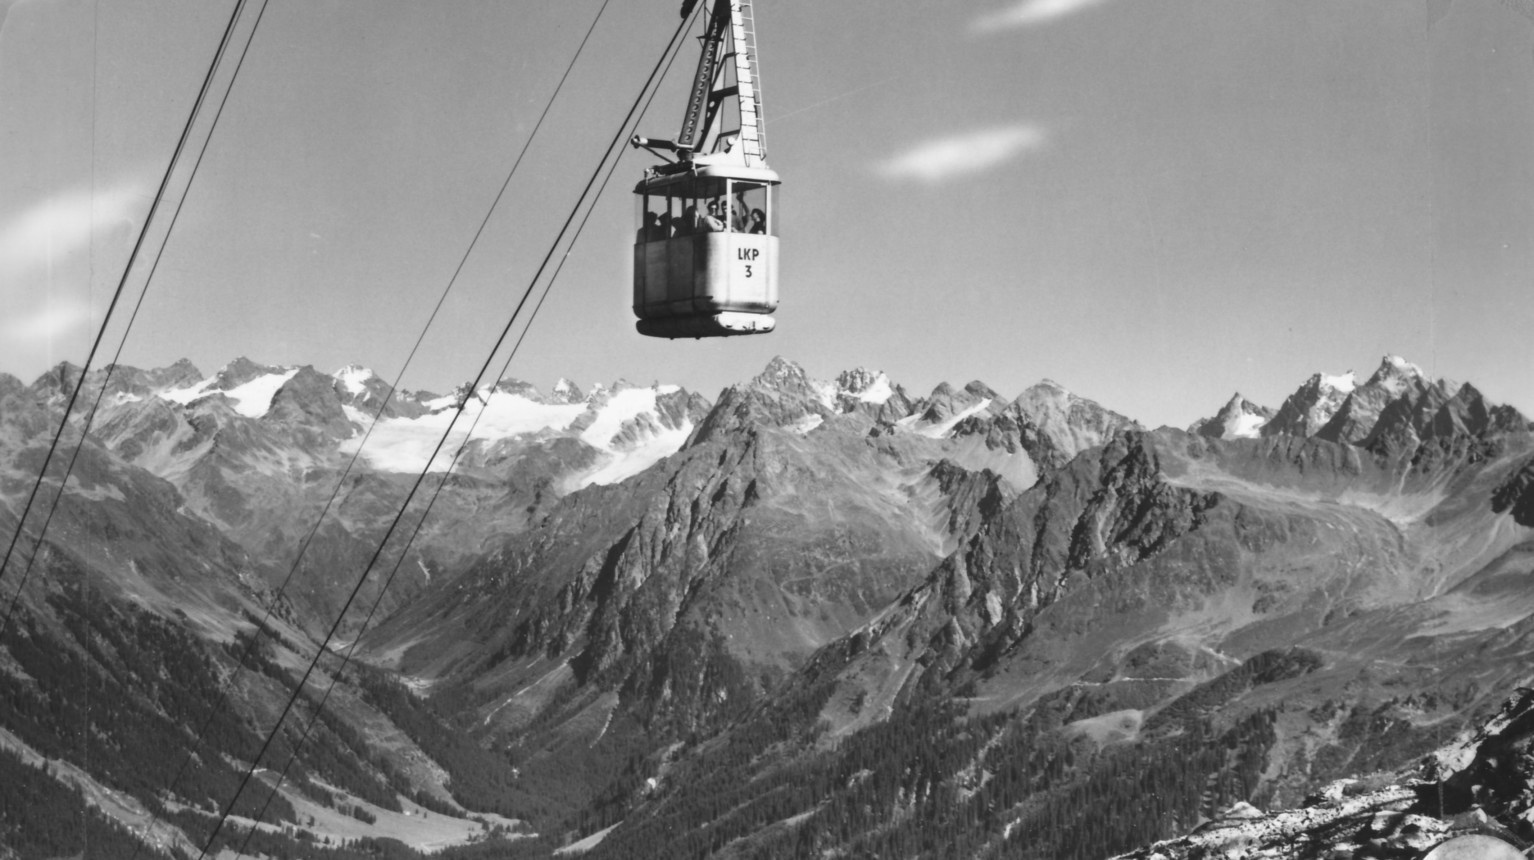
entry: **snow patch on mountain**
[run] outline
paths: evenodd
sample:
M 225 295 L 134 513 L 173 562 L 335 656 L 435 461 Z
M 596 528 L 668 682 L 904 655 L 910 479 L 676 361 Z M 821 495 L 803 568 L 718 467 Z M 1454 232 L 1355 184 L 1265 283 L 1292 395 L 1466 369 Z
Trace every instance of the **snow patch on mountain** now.
M 870 403 L 884 403 L 894 394 L 888 376 L 881 372 L 870 386 L 856 395 L 859 401 Z
M 432 412 L 415 418 L 387 418 L 373 424 L 371 416 L 353 408 L 345 408 L 346 418 L 363 429 L 373 427 L 364 444 L 361 432 L 340 445 L 342 453 L 358 452 L 376 469 L 409 473 L 426 469 L 428 459 L 450 424 L 454 429 L 435 460 L 430 463 L 430 471 L 446 471 L 455 451 L 465 444 L 544 434 L 570 434 L 605 455 L 595 468 L 570 477 L 565 483 L 567 491 L 594 484 L 611 484 L 635 475 L 680 449 L 694 427 L 690 420 L 672 428 L 659 419 L 658 398 L 681 391 L 678 385 L 657 385 L 645 388 L 594 386 L 588 399 L 576 402 L 558 402 L 575 389 L 557 390 L 552 402 L 544 402 L 526 385 L 507 391 L 508 386 L 499 384 L 468 395 L 464 390 L 425 403 Z M 453 423 L 458 402 L 468 400 L 462 416 Z
M 577 385 L 566 378 L 561 377 L 556 382 L 552 390 L 553 397 L 557 402 L 566 403 L 582 402 L 585 398 Z
M 282 386 L 294 377 L 298 372 L 297 367 L 280 374 L 270 374 L 259 377 L 225 392 L 225 395 L 234 401 L 234 408 L 237 413 L 247 417 L 256 418 L 266 414 L 270 407 L 273 399 Z
M 915 432 L 933 439 L 944 438 L 962 421 L 967 418 L 985 411 L 992 402 L 992 398 L 984 398 L 976 403 L 956 413 L 945 420 L 922 427 L 917 427 Z
M 462 417 L 454 424 L 456 396 L 449 395 L 427 403 L 434 411 L 416 418 L 389 418 L 376 423 L 361 454 L 375 468 L 388 471 L 417 472 L 425 468 L 431 453 L 451 424 L 454 429 L 431 466 L 430 471 L 445 471 L 452 460 L 453 453 L 468 440 L 490 440 L 568 428 L 586 409 L 586 404 L 542 404 L 520 395 L 500 393 L 486 388 L 470 399 Z M 341 443 L 342 453 L 355 453 L 363 440 L 360 435 Z M 348 412 L 348 418 L 357 422 L 361 414 Z M 368 426 L 365 419 L 357 423 Z
M 1262 429 L 1274 415 L 1273 410 L 1252 403 L 1237 392 L 1214 417 L 1196 422 L 1189 430 L 1208 437 L 1226 439 L 1259 438 Z
M 845 371 L 839 375 L 835 386 L 837 399 L 845 401 L 878 404 L 886 403 L 894 395 L 894 389 L 890 379 L 884 372 L 872 372 L 860 367 L 853 370 Z
M 191 387 L 167 389 L 157 392 L 157 396 L 164 400 L 188 405 L 210 395 L 221 393 L 231 401 L 231 405 L 236 413 L 248 418 L 259 418 L 267 413 L 277 392 L 298 373 L 298 368 L 291 368 L 279 373 L 264 374 L 227 390 L 221 390 L 213 387 L 219 379 L 217 375 L 204 380 Z
M 1356 374 L 1350 370 L 1343 374 L 1335 375 L 1319 374 L 1319 380 L 1322 388 L 1344 393 L 1349 393 L 1357 387 Z
M 352 363 L 333 374 L 333 378 L 342 384 L 349 393 L 356 396 L 360 396 L 366 393 L 366 382 L 377 377 L 372 370 Z
M 1426 375 L 1420 367 L 1396 355 L 1387 355 L 1382 358 L 1380 366 L 1367 384 L 1381 387 L 1392 396 L 1398 396 L 1415 382 L 1427 379 Z
M 683 426 L 672 429 L 665 429 L 628 450 L 611 452 L 611 459 L 595 470 L 574 477 L 570 484 L 571 489 L 577 489 L 594 484 L 605 485 L 615 484 L 639 474 L 680 449 L 692 432 L 693 424 L 687 421 Z
M 215 381 L 217 377 L 209 377 L 189 387 L 166 389 L 156 392 L 159 398 L 180 404 L 186 405 L 211 393 L 208 389 Z
M 824 417 L 817 414 L 811 414 L 805 416 L 798 421 L 788 427 L 790 431 L 801 436 L 806 435 L 824 423 Z
M 473 439 L 503 438 L 549 430 L 562 430 L 568 428 L 586 409 L 585 404 L 543 404 L 521 395 L 494 392 L 487 389 L 480 392 L 476 400 L 471 400 L 465 410 L 465 417 L 458 422 L 462 425 L 467 421 L 474 427 Z M 450 414 L 443 412 L 430 417 L 451 419 Z
M 613 450 L 612 441 L 624 424 L 643 414 L 655 412 L 657 395 L 677 392 L 680 386 L 668 385 L 649 388 L 632 388 L 619 391 L 611 395 L 604 406 L 598 411 L 595 419 L 581 434 L 582 441 L 600 450 Z M 585 411 L 584 403 L 580 411 Z
M 341 408 L 347 420 L 362 429 L 358 432 L 364 432 L 374 424 L 374 415 L 350 405 L 343 404 Z
M 1257 438 L 1261 427 L 1266 423 L 1266 418 L 1258 414 L 1243 412 L 1234 422 L 1231 426 L 1229 432 L 1231 438 Z

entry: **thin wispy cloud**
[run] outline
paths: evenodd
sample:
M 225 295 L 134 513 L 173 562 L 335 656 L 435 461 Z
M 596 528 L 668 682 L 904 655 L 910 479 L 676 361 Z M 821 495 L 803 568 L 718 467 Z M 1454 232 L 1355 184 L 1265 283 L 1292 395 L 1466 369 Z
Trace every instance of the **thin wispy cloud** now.
M 1103 3 L 1108 0 L 1022 0 L 1007 8 L 991 12 L 976 18 L 971 25 L 972 33 L 983 34 L 1022 27 L 1041 25 Z
M 877 171 L 888 179 L 935 183 L 982 171 L 1042 147 L 1047 139 L 1043 130 L 1033 125 L 1021 124 L 1005 127 L 985 129 L 927 141 L 882 162 Z
M 110 231 L 110 235 L 120 235 L 122 224 L 133 221 L 130 214 L 138 195 L 136 186 L 127 184 L 92 194 L 86 191 L 69 192 L 53 196 L 23 211 L 0 226 L 0 274 L 21 275 L 46 269 L 67 257 L 90 248 L 94 231 Z
M 86 302 L 66 297 L 61 297 L 50 301 L 31 311 L 6 320 L 0 327 L 0 334 L 14 346 L 47 342 L 73 333 L 89 322 L 90 308 Z

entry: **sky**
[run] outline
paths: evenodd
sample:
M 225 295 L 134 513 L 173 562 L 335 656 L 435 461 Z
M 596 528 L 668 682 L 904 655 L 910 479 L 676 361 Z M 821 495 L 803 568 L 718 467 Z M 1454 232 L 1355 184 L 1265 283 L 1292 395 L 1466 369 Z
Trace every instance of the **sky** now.
M 1009 398 L 1045 377 L 1149 425 L 1183 425 L 1212 414 L 1235 392 L 1275 408 L 1313 372 L 1368 374 L 1390 353 L 1534 414 L 1534 0 L 761 0 L 755 4 L 768 161 L 782 177 L 779 329 L 770 335 L 705 341 L 654 341 L 635 334 L 629 305 L 635 185 L 651 156 L 629 151 L 507 374 L 549 389 L 557 379 L 676 383 L 711 397 L 783 355 L 823 380 L 855 366 L 884 371 L 914 395 L 979 379 Z M 207 374 L 239 356 L 274 365 L 368 366 L 391 381 L 400 370 L 601 2 L 273 0 L 261 18 L 212 137 L 206 113 L 192 142 L 208 144 L 189 187 L 185 161 L 145 237 L 152 252 L 180 207 L 152 278 L 144 261 L 131 273 L 98 364 L 107 361 L 141 292 L 121 362 L 150 368 L 188 357 Z M 60 359 L 82 363 L 115 290 L 233 5 L 202 0 L 0 0 L 0 369 L 29 381 Z M 613 0 L 405 373 L 405 387 L 443 391 L 474 376 L 678 19 L 675 0 Z M 649 137 L 675 136 L 696 51 L 690 41 L 639 129 Z M 253 2 L 238 27 L 237 45 L 256 21 Z M 215 80 L 215 99 L 228 87 L 233 59 Z

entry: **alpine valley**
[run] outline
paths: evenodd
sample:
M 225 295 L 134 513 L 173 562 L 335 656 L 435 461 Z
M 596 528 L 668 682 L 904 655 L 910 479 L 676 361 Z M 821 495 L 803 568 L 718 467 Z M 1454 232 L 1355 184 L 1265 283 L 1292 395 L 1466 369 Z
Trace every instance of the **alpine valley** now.
M 56 368 L 29 385 L 0 373 L 0 539 L 19 533 L 0 579 L 0 858 L 125 857 L 412 858 L 795 858 L 1418 857 L 1451 835 L 1480 831 L 1521 847 L 1534 829 L 1534 549 L 1534 426 L 1516 410 L 1388 356 L 1370 376 L 1316 374 L 1274 409 L 1237 396 L 1188 429 L 1151 429 L 1046 380 L 1009 399 L 979 382 L 914 395 L 882 374 L 857 369 L 820 382 L 783 358 L 712 400 L 672 385 L 556 385 L 549 393 L 515 380 L 440 394 L 400 391 L 358 366 L 332 373 L 237 360 L 208 377 L 185 361 L 161 370 Z

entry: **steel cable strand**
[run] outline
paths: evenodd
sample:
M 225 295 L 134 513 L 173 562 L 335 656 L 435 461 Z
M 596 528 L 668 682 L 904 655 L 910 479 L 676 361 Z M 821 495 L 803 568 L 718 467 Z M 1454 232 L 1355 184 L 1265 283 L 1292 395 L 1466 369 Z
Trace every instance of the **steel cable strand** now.
M 375 412 L 357 448 L 343 470 L 314 524 L 307 533 L 287 573 L 265 608 L 264 613 L 251 638 L 237 659 L 240 667 L 245 668 L 262 635 L 267 632 L 267 624 L 299 569 L 308 549 L 339 495 L 378 423 L 399 390 L 402 381 L 457 280 L 465 262 L 518 169 L 610 1 L 604 1 L 543 109 L 470 243 L 428 317 L 387 393 Z M 234 678 L 232 674 L 220 687 L 219 697 L 211 707 L 166 790 L 172 793 L 201 746 L 201 739 L 221 709 L 227 704 L 229 687 Z
M 142 246 L 190 135 L 202 108 L 214 76 L 231 40 L 235 26 L 247 0 L 237 0 L 176 145 L 174 152 L 158 187 L 120 279 L 71 394 L 36 479 L 32 487 L 4 556 L 0 560 L 0 580 L 2 580 L 48 469 L 93 362 Z M 36 546 L 41 547 L 43 536 L 40 532 Z M 0 635 L 6 626 L 0 623 Z M 67 475 L 60 489 L 61 494 Z M 6 619 L 11 615 L 8 608 Z
M 63 496 L 65 487 L 90 430 L 130 333 L 139 313 L 190 191 L 191 186 L 206 154 L 207 147 L 222 115 L 270 0 L 263 0 L 219 105 L 188 176 L 187 187 L 177 202 L 166 230 L 154 255 L 150 269 L 114 353 L 112 362 L 106 366 L 101 385 L 83 422 L 79 442 L 74 448 L 65 470 L 60 489 L 50 506 L 37 539 L 39 548 Z M 37 556 L 36 548 L 24 569 L 21 581 L 7 609 L 5 618 L 0 621 L 0 634 L 2 634 L 27 581 Z M 86 374 L 82 371 L 82 383 Z
M 315 712 L 278 775 L 256 819 L 260 821 L 278 793 L 299 753 L 307 741 L 341 675 L 349 664 L 357 646 L 370 627 L 384 595 L 393 581 L 468 445 L 486 409 L 482 408 L 476 415 L 463 442 L 458 447 L 441 480 L 427 502 L 426 506 L 375 597 L 357 635 L 348 646 L 340 664 L 315 707 Z M 564 255 L 547 282 L 522 331 L 500 369 L 500 375 L 504 377 L 570 255 L 570 250 L 578 240 L 595 208 L 595 200 L 579 224 Z M 622 156 L 613 159 L 596 194 L 596 200 L 600 200 Z M 647 111 L 657 92 L 657 87 L 650 94 L 634 123 L 636 127 Z M 679 52 L 673 49 L 660 77 L 665 77 Z M 244 855 L 254 832 L 254 828 L 247 833 L 239 851 Z
M 115 351 L 112 362 L 105 366 L 102 382 L 81 426 L 80 439 L 73 449 L 61 480 L 60 489 L 50 505 L 38 535 L 34 551 L 23 570 L 22 578 L 8 605 L 4 618 L 0 620 L 0 636 L 9 624 L 11 615 L 29 578 L 44 538 L 64 495 L 67 483 L 87 438 L 118 362 L 158 266 L 163 257 L 164 250 L 190 190 L 190 186 L 205 155 L 207 146 L 216 127 L 248 52 L 249 47 L 266 9 L 268 0 L 263 0 L 262 5 L 243 48 L 227 88 L 215 114 L 207 136 L 204 140 L 188 177 L 188 183 L 172 214 L 170 223 L 153 258 L 153 262 Z M 93 348 L 92 357 L 88 357 L 86 367 L 82 369 L 80 381 L 76 388 L 77 393 L 82 386 L 94 353 Z M 65 421 L 74 402 L 72 398 L 65 414 Z M 148 220 L 140 238 L 147 233 Z M 103 333 L 107 323 L 103 320 Z M 129 269 L 133 266 L 130 260 Z
M 302 691 L 372 570 L 390 540 L 428 472 L 424 470 L 417 477 L 396 515 L 330 628 L 251 764 L 247 769 L 235 793 L 224 810 L 199 855 L 199 859 L 206 857 L 228 817 Z M 575 218 L 607 160 L 625 137 L 625 133 L 676 43 L 688 24 L 688 19 L 684 19 L 675 32 L 658 62 L 648 77 L 593 174 L 587 182 L 549 251 L 544 258 L 474 379 L 470 383 L 470 392 L 478 389 L 495 356 L 503 345 L 539 279 Z M 427 461 L 427 467 L 436 460 L 462 413 L 465 404 L 461 403 Z

